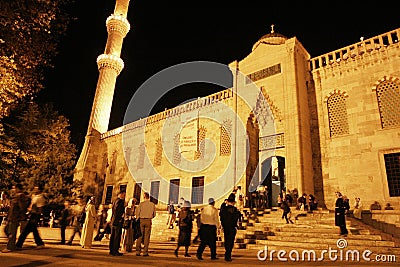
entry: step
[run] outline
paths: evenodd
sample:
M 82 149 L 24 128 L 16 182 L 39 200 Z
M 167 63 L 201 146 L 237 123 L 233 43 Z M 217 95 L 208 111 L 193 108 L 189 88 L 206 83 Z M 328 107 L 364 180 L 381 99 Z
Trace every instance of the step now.
M 279 240 L 257 240 L 256 245 L 262 246 L 267 245 L 268 247 L 271 246 L 276 246 L 285 248 L 290 247 L 294 247 L 298 249 L 329 249 L 329 247 L 333 248 L 337 248 L 337 245 L 336 240 L 334 243 L 330 244 L 323 242 L 325 243 L 309 243 L 308 241 L 302 242 L 283 241 Z M 346 240 L 348 245 L 346 246 L 350 249 L 370 249 L 370 250 L 374 249 L 377 251 L 392 249 L 393 247 L 394 246 L 385 245 L 383 245 L 388 243 L 382 243 L 381 245 L 373 246 L 360 245 L 356 242 L 350 242 Z M 377 242 L 383 242 L 381 241 L 374 241 Z M 351 240 L 349 241 L 353 241 L 355 240 Z
M 334 246 L 339 240 L 344 238 L 336 234 L 336 237 L 329 238 L 325 237 L 323 238 L 317 237 L 309 237 L 305 240 L 304 237 L 285 236 L 287 237 L 281 236 L 267 236 L 267 240 L 273 241 L 292 242 L 297 244 L 305 241 L 310 244 L 310 243 L 317 244 L 322 243 L 325 245 L 329 245 Z M 370 240 L 366 240 L 350 238 L 349 239 L 347 235 L 344 239 L 346 239 L 348 244 L 354 246 L 372 246 L 376 247 L 381 246 L 385 246 L 394 247 L 394 241 Z
M 312 238 L 317 236 L 322 239 L 329 238 L 337 238 L 338 234 L 337 233 L 333 234 L 329 233 L 323 233 L 303 232 L 289 232 L 281 231 L 279 232 L 274 232 L 272 233 L 276 236 L 285 237 L 293 237 Z M 360 234 L 349 234 L 346 239 L 351 239 L 372 240 L 382 240 L 382 238 L 380 235 Z
M 289 253 L 293 250 L 298 252 L 301 260 L 303 250 L 305 253 L 305 259 L 309 259 L 307 251 L 315 250 L 316 259 L 321 258 L 322 252 L 324 250 L 324 259 L 329 260 L 329 254 L 325 251 L 330 249 L 329 247 L 321 249 L 308 247 L 309 248 L 300 248 L 292 246 L 287 246 L 283 247 L 278 245 L 271 244 L 266 246 L 257 244 L 247 244 L 246 247 L 247 250 L 254 251 L 255 257 L 262 249 L 263 253 L 259 256 L 263 256 L 266 254 L 262 254 L 266 251 L 268 256 L 268 261 L 271 254 L 270 254 L 273 250 L 273 259 L 276 260 L 277 258 L 277 252 L 280 250 L 286 251 L 285 258 L 288 258 Z M 377 248 L 359 247 L 358 248 L 348 247 L 344 249 L 340 249 L 339 250 L 337 246 L 331 247 L 331 250 L 343 251 L 342 255 L 344 260 L 347 251 L 351 251 L 358 250 L 360 257 L 360 261 L 362 261 L 362 253 L 366 250 L 370 250 L 372 253 L 369 259 L 374 259 L 376 254 L 384 255 L 389 257 L 392 256 L 392 262 L 389 262 L 390 266 L 395 266 L 394 262 L 397 262 L 400 257 L 400 249 L 398 248 L 381 247 Z M 340 253 L 336 251 L 336 255 L 338 255 L 338 259 L 340 259 Z M 349 259 L 352 259 L 349 253 Z M 346 264 L 342 266 L 350 265 Z M 294 256 L 296 254 L 291 254 Z

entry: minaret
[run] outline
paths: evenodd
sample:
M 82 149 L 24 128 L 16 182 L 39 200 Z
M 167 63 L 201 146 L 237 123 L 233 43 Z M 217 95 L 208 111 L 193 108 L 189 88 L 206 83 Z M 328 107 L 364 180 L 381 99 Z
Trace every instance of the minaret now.
M 81 180 L 84 185 L 84 189 L 89 187 L 96 188 L 96 181 L 99 171 L 99 164 L 98 160 L 104 155 L 105 151 L 100 140 L 100 135 L 108 130 L 109 121 L 117 76 L 118 76 L 124 67 L 124 63 L 120 56 L 124 38 L 130 29 L 130 25 L 127 19 L 129 0 L 116 0 L 114 13 L 109 16 L 106 21 L 108 36 L 104 53 L 98 56 L 97 61 L 99 75 L 87 132 L 83 148 L 75 168 L 74 179 Z
M 88 136 L 94 130 L 104 134 L 108 129 L 109 120 L 110 116 L 115 86 L 117 77 L 124 67 L 124 62 L 120 57 L 123 40 L 130 29 L 130 25 L 126 18 L 128 10 L 129 0 L 117 0 L 114 13 L 107 18 L 106 22 L 108 37 L 104 53 L 97 57 L 97 63 L 99 71 L 99 76 L 88 128 Z

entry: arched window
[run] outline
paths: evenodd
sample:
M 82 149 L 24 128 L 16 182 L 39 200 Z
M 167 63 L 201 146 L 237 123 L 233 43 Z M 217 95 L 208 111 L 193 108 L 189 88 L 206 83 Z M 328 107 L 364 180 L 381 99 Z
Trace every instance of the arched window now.
M 349 134 L 349 130 L 347 110 L 346 99 L 347 95 L 341 93 L 336 92 L 330 96 L 327 100 L 328 116 L 329 122 L 330 136 L 333 137 L 342 135 Z
M 381 128 L 387 128 L 391 127 L 400 126 L 400 108 L 399 110 L 400 102 L 400 89 L 399 82 L 385 79 L 376 86 L 376 93 L 381 122 Z

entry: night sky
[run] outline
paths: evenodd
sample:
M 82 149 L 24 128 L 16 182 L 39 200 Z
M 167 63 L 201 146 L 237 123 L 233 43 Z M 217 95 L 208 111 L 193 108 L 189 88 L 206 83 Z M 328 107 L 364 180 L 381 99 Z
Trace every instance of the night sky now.
M 165 68 L 181 63 L 192 61 L 210 61 L 227 64 L 235 60 L 241 60 L 250 53 L 253 45 L 259 38 L 271 31 L 270 25 L 275 24 L 274 31 L 289 37 L 297 37 L 312 58 L 360 41 L 360 37 L 369 38 L 400 27 L 399 13 L 396 2 L 344 1 L 318 1 L 319 6 L 310 1 L 171 1 L 131 0 L 128 15 L 131 29 L 124 41 L 121 57 L 126 65 L 117 80 L 109 129 L 113 129 L 122 125 L 125 111 L 130 99 L 137 88 L 150 77 Z M 58 111 L 70 120 L 73 141 L 80 149 L 83 143 L 87 128 L 98 76 L 96 57 L 104 52 L 107 36 L 105 20 L 114 10 L 115 0 L 77 0 L 70 11 L 77 19 L 72 22 L 66 35 L 61 40 L 59 55 L 54 59 L 55 68 L 46 73 L 46 89 L 39 94 L 39 101 L 54 102 Z M 205 96 L 222 89 L 211 85 L 194 84 L 193 87 L 184 86 L 175 90 L 161 99 L 154 108 L 153 112 L 159 112 L 167 108 L 171 108 L 189 99 Z

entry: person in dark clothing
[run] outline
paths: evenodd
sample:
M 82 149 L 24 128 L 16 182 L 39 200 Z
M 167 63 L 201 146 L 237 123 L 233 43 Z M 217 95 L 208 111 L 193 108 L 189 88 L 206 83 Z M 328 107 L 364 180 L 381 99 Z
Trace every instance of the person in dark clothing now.
M 228 198 L 226 206 L 221 208 L 220 213 L 219 212 L 221 224 L 223 228 L 224 234 L 225 257 L 225 261 L 232 261 L 231 256 L 234 244 L 236 234 L 237 230 L 237 224 L 240 217 L 240 213 L 235 206 L 235 196 L 232 192 Z
M 7 247 L 1 251 L 4 253 L 7 253 L 16 250 L 16 244 L 17 230 L 20 224 L 20 222 L 26 219 L 26 214 L 28 206 L 28 202 L 23 190 L 22 184 L 18 184 L 13 189 L 14 193 L 9 206 L 7 217 L 7 223 L 4 229 L 5 234 L 8 238 Z
M 179 223 L 178 221 L 179 229 L 177 247 L 174 252 L 175 256 L 178 257 L 178 251 L 181 246 L 185 246 L 185 252 L 184 256 L 187 257 L 191 257 L 188 251 L 191 241 L 191 235 L 193 227 L 193 223 L 194 215 L 193 211 L 189 210 L 191 205 L 189 201 L 185 201 L 183 206 L 180 211 L 178 215 Z
M 335 225 L 340 227 L 340 235 L 342 235 L 347 236 L 348 232 L 346 225 L 346 221 L 345 217 L 346 211 L 350 210 L 349 202 L 345 200 L 345 199 L 340 192 L 336 192 L 336 195 L 337 199 L 335 203 Z
M 291 211 L 290 207 L 286 200 L 284 200 L 281 205 L 281 207 L 283 210 L 282 219 L 285 219 L 287 224 L 288 222 L 289 224 L 289 222 L 293 224 L 294 223 L 291 219 L 290 217 Z
M 29 234 L 32 233 L 34 237 L 35 242 L 38 248 L 44 248 L 44 243 L 40 235 L 37 227 L 41 217 L 42 213 L 43 206 L 45 205 L 45 199 L 42 193 L 42 186 L 35 186 L 31 199 L 31 203 L 28 209 L 29 215 L 27 224 L 21 233 L 16 244 L 16 248 L 22 248 L 24 242 Z
M 109 246 L 109 254 L 113 256 L 122 256 L 123 254 L 119 252 L 119 251 L 121 240 L 123 221 L 123 217 L 125 210 L 125 198 L 126 192 L 124 191 L 120 191 L 118 195 L 118 197 L 113 203 L 112 207 L 111 230 L 111 234 Z
M 66 229 L 69 224 L 71 219 L 73 216 L 69 206 L 70 202 L 67 200 L 65 200 L 64 203 L 64 207 L 62 211 L 61 212 L 60 226 L 61 240 L 60 244 L 65 244 L 66 240 L 65 237 L 65 233 Z

